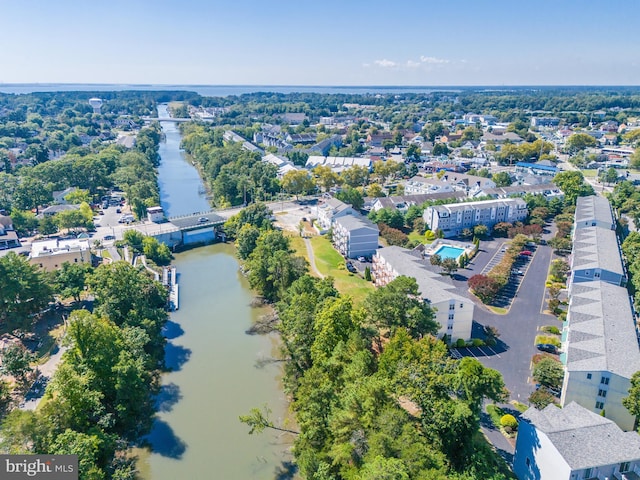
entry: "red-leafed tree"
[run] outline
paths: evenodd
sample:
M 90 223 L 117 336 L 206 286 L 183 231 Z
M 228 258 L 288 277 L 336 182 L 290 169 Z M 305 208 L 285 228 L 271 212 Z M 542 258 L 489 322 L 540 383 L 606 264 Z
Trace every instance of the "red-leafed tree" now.
M 484 303 L 489 303 L 493 300 L 500 289 L 500 286 L 498 282 L 492 278 L 485 275 L 478 274 L 471 277 L 468 281 L 468 285 L 476 296 Z

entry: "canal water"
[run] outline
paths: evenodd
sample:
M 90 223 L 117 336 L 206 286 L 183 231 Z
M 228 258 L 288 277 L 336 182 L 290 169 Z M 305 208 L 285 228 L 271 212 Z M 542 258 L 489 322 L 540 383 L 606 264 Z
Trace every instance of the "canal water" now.
M 162 390 L 158 400 L 158 415 L 148 439 L 151 449 L 138 449 L 140 474 L 145 480 L 258 479 L 286 478 L 292 438 L 268 432 L 249 436 L 247 426 L 239 422 L 238 416 L 249 412 L 250 408 L 268 405 L 275 420 L 279 421 L 286 416 L 286 401 L 279 382 L 280 369 L 276 364 L 263 361 L 273 358 L 277 350 L 275 337 L 246 335 L 245 331 L 264 311 L 250 307 L 253 295 L 241 273 L 231 245 L 219 244 L 199 248 L 177 254 L 174 262 L 179 273 L 180 293 L 180 310 L 172 313 L 166 332 L 168 340 L 166 362 L 172 371 L 162 376 Z M 199 191 L 202 184 L 195 169 L 179 150 L 179 133 L 173 123 L 161 122 L 167 141 L 159 148 L 162 158 L 159 170 L 162 204 L 167 215 L 171 216 L 207 210 L 206 199 Z M 166 115 L 161 105 L 158 113 Z

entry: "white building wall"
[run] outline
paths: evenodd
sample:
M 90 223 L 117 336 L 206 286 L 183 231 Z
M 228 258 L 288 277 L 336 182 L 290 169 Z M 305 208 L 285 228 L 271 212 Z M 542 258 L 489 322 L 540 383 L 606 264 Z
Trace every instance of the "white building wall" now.
M 461 338 L 467 342 L 471 339 L 474 305 L 470 302 L 466 300 L 462 301 L 452 299 L 430 305 L 436 309 L 435 316 L 435 321 L 440 325 L 440 329 L 437 335 L 439 339 L 446 335 L 450 335 L 452 343 Z M 428 299 L 428 293 L 423 293 Z M 451 309 L 451 305 L 454 305 L 455 309 Z M 449 319 L 450 315 L 453 315 L 453 319 Z
M 630 380 L 618 375 L 613 375 L 609 372 L 565 371 L 561 400 L 562 406 L 574 401 L 587 409 L 599 414 L 604 410 L 605 416 L 615 422 L 622 430 L 629 431 L 634 429 L 635 419 L 622 404 L 622 399 L 628 396 L 628 391 L 630 387 Z M 604 405 L 602 409 L 596 407 L 596 402 L 600 402 Z M 609 378 L 608 384 L 602 383 L 602 377 Z M 605 397 L 598 395 L 601 390 L 607 392 Z
M 547 436 L 542 432 L 529 425 L 524 425 L 522 421 L 518 437 L 515 456 L 517 459 L 517 465 L 514 465 L 519 480 L 573 480 L 571 468 L 570 467 Z M 531 439 L 520 438 L 520 435 L 532 435 L 531 431 L 534 432 L 536 444 L 532 445 Z M 526 467 L 527 456 L 529 460 L 530 467 Z

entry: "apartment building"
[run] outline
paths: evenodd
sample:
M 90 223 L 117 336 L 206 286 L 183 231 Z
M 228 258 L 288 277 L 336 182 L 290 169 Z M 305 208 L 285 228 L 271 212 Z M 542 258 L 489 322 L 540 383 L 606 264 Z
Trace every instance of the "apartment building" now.
M 442 230 L 445 238 L 457 236 L 461 234 L 464 229 L 470 229 L 481 224 L 491 228 L 496 224 L 502 222 L 509 222 L 524 221 L 529 213 L 526 204 L 521 198 L 491 200 L 440 205 L 427 207 L 423 215 L 424 220 L 431 230 Z
M 372 274 L 376 287 L 384 286 L 399 276 L 415 277 L 421 297 L 435 309 L 435 320 L 440 326 L 438 337 L 448 336 L 451 342 L 461 339 L 467 341 L 471 339 L 474 310 L 474 303 L 467 298 L 459 295 L 455 291 L 455 287 L 450 283 L 450 279 L 428 269 L 426 261 L 410 250 L 395 245 L 377 250 L 373 258 Z
M 345 258 L 370 257 L 374 254 L 378 247 L 379 230 L 378 226 L 365 217 L 358 215 L 348 215 L 336 219 L 333 224 L 332 240 L 335 247 Z

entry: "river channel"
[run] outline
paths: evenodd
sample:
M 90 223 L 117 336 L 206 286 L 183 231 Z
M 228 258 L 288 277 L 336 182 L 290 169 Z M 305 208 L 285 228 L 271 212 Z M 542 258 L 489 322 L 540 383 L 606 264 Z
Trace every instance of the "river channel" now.
M 253 408 L 268 405 L 276 419 L 285 417 L 286 403 L 279 381 L 280 368 L 273 363 L 259 369 L 259 362 L 273 357 L 276 349 L 275 338 L 266 336 L 250 336 L 243 333 L 263 312 L 250 306 L 253 295 L 241 273 L 231 245 L 218 244 L 194 249 L 176 255 L 174 263 L 179 273 L 180 293 L 180 310 L 172 313 L 166 332 L 167 339 L 166 362 L 172 371 L 163 375 L 157 418 L 148 439 L 151 449 L 138 449 L 140 474 L 146 480 L 271 479 L 284 477 L 291 439 L 266 432 L 260 435 L 249 435 L 247 426 L 240 423 L 237 417 Z M 160 122 L 167 140 L 160 145 L 161 161 L 159 171 L 161 202 L 167 216 L 175 216 L 209 209 L 198 173 L 179 148 L 180 134 L 174 123 Z M 166 105 L 159 107 L 159 118 L 167 118 Z

